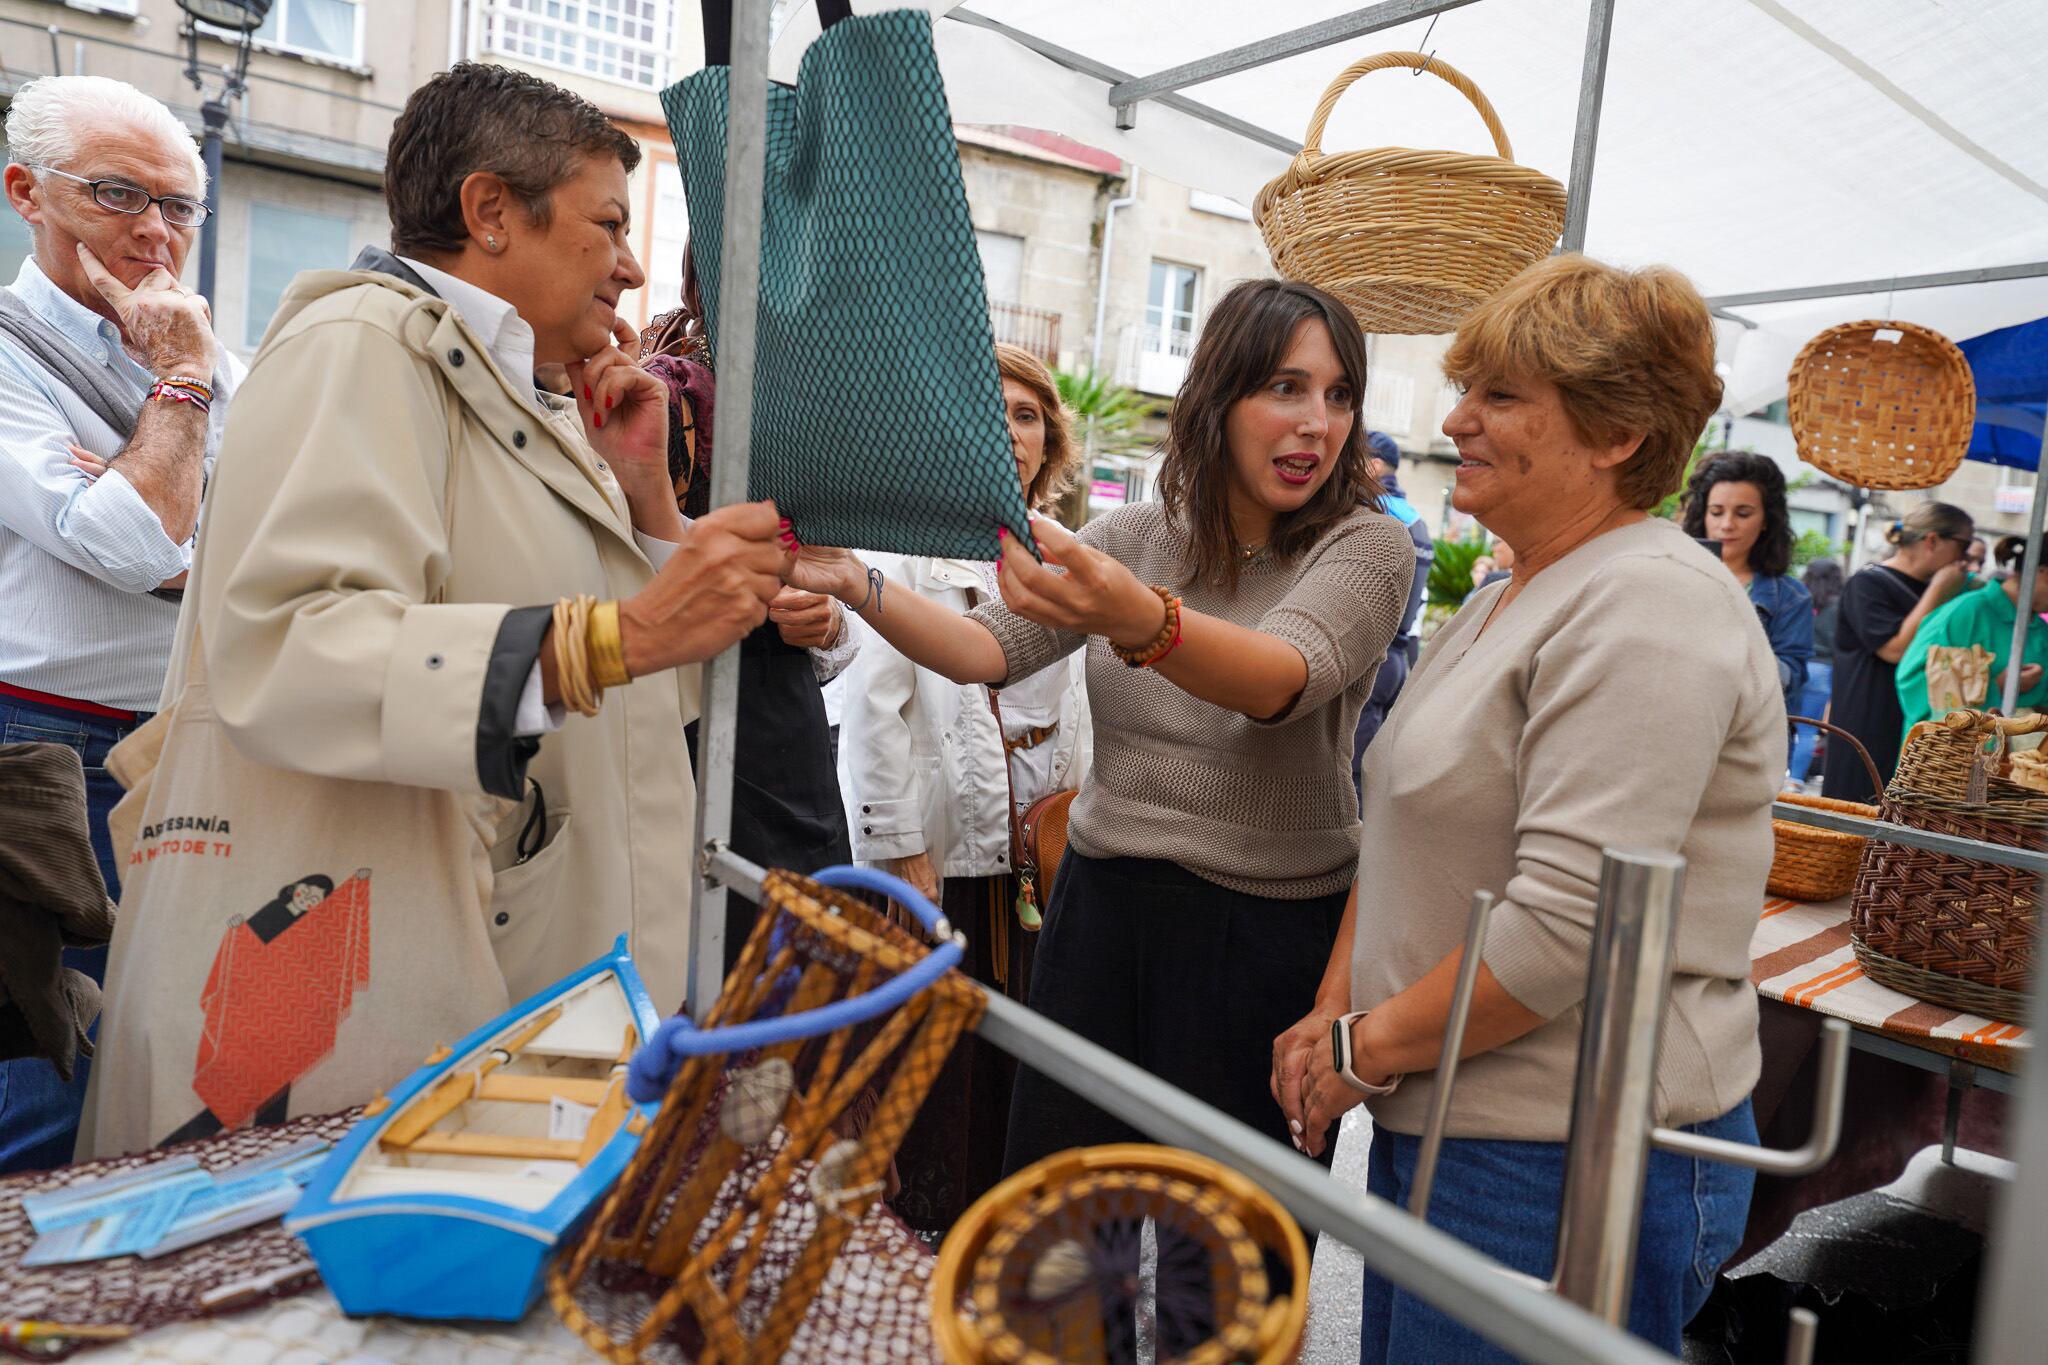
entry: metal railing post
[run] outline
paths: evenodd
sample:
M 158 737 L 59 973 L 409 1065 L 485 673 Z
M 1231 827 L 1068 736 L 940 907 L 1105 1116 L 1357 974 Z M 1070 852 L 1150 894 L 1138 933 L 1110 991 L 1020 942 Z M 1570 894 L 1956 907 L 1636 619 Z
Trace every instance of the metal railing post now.
M 736 0 L 734 7 L 721 248 L 718 350 L 719 401 L 718 456 L 711 473 L 711 504 L 716 507 L 744 500 L 747 495 L 754 386 L 756 321 L 761 257 L 771 0 Z M 694 881 L 688 1003 L 693 1018 L 701 1021 L 718 996 L 724 977 L 726 892 L 711 863 L 715 854 L 724 850 L 731 831 L 740 651 L 736 643 L 706 665 L 698 750 L 696 843 L 699 853 Z
M 1665 851 L 1604 849 L 1563 1185 L 1553 1284 L 1558 1293 L 1612 1324 L 1626 1322 L 1653 1126 L 1657 1059 L 1671 967 L 1676 914 L 1684 883 L 1685 859 Z

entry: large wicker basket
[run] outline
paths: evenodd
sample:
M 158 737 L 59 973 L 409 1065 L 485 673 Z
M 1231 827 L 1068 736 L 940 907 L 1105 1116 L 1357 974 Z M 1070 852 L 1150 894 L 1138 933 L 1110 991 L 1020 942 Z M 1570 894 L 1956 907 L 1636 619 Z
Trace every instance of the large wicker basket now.
M 1392 51 L 1353 62 L 1327 88 L 1310 121 L 1303 148 L 1284 173 L 1262 188 L 1252 210 L 1280 274 L 1315 285 L 1345 301 L 1367 333 L 1432 334 L 1452 331 L 1474 308 L 1551 250 L 1561 232 L 1566 210 L 1566 189 L 1547 175 L 1514 163 L 1508 138 L 1491 104 L 1469 79 L 1434 56 Z M 1393 68 L 1427 70 L 1465 95 L 1485 122 L 1498 156 L 1386 147 L 1328 154 L 1321 147 L 1326 124 L 1340 96 L 1363 74 Z
M 1867 489 L 1918 489 L 1939 485 L 1952 474 L 1968 453 L 1975 417 L 1975 383 L 1967 360 L 1950 339 L 1930 329 L 1907 322 L 1867 320 L 1833 326 L 1807 341 L 1789 372 L 1788 413 L 1800 458 L 1829 475 Z
M 1865 845 L 1865 837 L 1774 818 L 1775 853 L 1766 886 L 1770 895 L 1805 902 L 1825 902 L 1848 894 L 1854 889 Z M 1783 803 L 1832 813 L 1874 819 L 1880 815 L 1877 806 L 1788 792 L 1776 798 Z M 1848 732 L 1825 722 L 1803 717 L 1790 717 L 1793 724 L 1811 725 L 1849 743 L 1870 773 L 1873 791 L 1883 788 L 1883 781 L 1866 747 Z
M 1871 839 L 1864 855 L 1852 908 L 1852 945 L 1857 959 L 1869 977 L 1917 998 L 2009 1022 L 2024 1022 L 2033 965 L 2040 879 L 2034 872 Z M 1882 818 L 1912 828 L 2014 847 L 2048 852 L 2048 798 L 2000 777 L 2010 738 L 2048 728 L 2048 716 L 2007 719 L 1965 709 L 1912 728 L 1898 772 L 1883 797 Z

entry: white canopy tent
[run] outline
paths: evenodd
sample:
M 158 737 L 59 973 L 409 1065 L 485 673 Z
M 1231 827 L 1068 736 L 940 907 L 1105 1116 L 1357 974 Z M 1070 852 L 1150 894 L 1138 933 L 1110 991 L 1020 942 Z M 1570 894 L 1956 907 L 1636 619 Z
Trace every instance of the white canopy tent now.
M 1713 297 L 2048 261 L 2048 4 L 2039 0 L 1625 0 L 1615 6 L 1584 250 L 1619 264 L 1671 263 Z M 1180 89 L 1214 119 L 1149 100 L 1135 107 L 1135 127 L 1118 129 L 1111 85 L 1326 21 L 1428 10 L 1426 0 L 1292 0 L 1281 6 L 1198 0 L 907 0 L 938 13 L 937 43 L 956 120 L 1046 127 L 1116 153 L 1150 173 L 1247 203 L 1285 165 L 1329 79 L 1354 58 L 1389 49 L 1431 50 L 1472 78 L 1496 105 L 1520 162 L 1568 180 L 1588 27 L 1588 0 L 1480 0 Z M 1962 338 L 2048 314 L 2048 278 L 1742 306 L 1723 338 L 1731 409 L 1746 412 L 1781 395 L 1790 358 L 1809 335 L 1837 321 L 1889 314 Z M 1326 140 L 1328 149 L 1391 145 L 1486 151 L 1485 131 L 1465 100 L 1439 80 L 1385 71 L 1362 80 L 1339 103 Z M 810 0 L 783 0 L 771 71 L 789 81 L 818 24 Z M 854 0 L 858 13 L 896 6 L 905 0 Z
M 1617 264 L 1669 263 L 1687 272 L 1729 317 L 1730 406 L 1763 403 L 1782 391 L 1785 364 L 1808 335 L 1839 320 L 1889 314 L 1962 338 L 2048 313 L 2048 63 L 2048 0 L 1378 0 L 1289 0 L 1284 11 L 1231 0 L 853 0 L 858 13 L 917 3 L 939 14 L 938 49 L 955 120 L 1045 127 L 1109 150 L 1168 179 L 1245 201 L 1283 167 L 1330 77 L 1354 58 L 1390 48 L 1434 51 L 1485 89 L 1514 140 L 1516 158 L 1573 186 L 1566 241 Z M 1367 1227 L 1382 1211 L 1331 1204 L 1319 1187 L 1289 1201 L 1324 1228 L 1387 1236 L 1377 1268 L 1416 1289 L 1426 1277 L 1469 1302 L 1474 1327 L 1494 1336 L 1506 1320 L 1527 1330 L 1513 1339 L 1534 1359 L 1634 1358 L 1641 1343 L 1579 1327 L 1547 1295 L 1516 1296 L 1428 1228 Z M 1987 1301 L 1986 1361 L 2031 1359 L 2048 1328 L 2048 1300 L 2029 1288 L 2048 1246 L 2048 1086 L 2024 1087 L 2020 1179 Z M 743 23 L 736 34 L 724 241 L 734 278 L 751 278 L 758 258 L 763 72 L 790 81 L 818 25 L 809 0 L 775 0 L 779 31 L 768 53 Z M 716 996 L 724 925 L 720 877 L 758 886 L 758 872 L 728 849 L 737 650 L 710 669 L 700 770 L 700 879 L 691 994 L 699 1012 Z M 1484 149 L 1483 130 L 1464 99 L 1438 81 L 1381 73 L 1346 96 L 1330 126 L 1329 149 L 1385 145 Z M 1109 1106 L 1153 1082 L 1086 1048 L 1005 1001 L 991 1000 L 988 1037 Z M 728 452 L 713 473 L 713 502 L 734 501 L 745 489 L 752 382 L 752 319 L 738 289 L 723 300 Z M 1139 1105 L 1172 1140 L 1233 1147 L 1183 1118 L 1201 1107 L 1157 1085 Z M 1290 1189 L 1294 1172 L 1263 1157 L 1256 1141 L 1227 1153 Z M 1968 844 L 1981 857 L 2033 866 L 2039 854 Z M 1200 81 L 1141 78 L 1190 62 L 1208 66 Z M 2039 561 L 2042 499 L 2037 499 L 2024 583 Z M 1885 837 L 1922 846 L 1942 837 L 1878 824 Z M 1633 1245 L 1633 1224 L 1599 1245 Z M 1810 1360 L 1811 1333 L 1789 1356 Z

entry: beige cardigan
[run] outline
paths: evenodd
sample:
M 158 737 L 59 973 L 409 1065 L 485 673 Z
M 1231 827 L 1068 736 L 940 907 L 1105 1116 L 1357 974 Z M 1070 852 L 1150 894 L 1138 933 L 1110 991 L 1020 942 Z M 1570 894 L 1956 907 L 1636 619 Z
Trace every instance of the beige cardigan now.
M 1773 653 L 1741 585 L 1672 523 L 1650 520 L 1602 535 L 1539 574 L 1480 636 L 1503 586 L 1476 593 L 1431 642 L 1368 754 L 1353 970 L 1353 1009 L 1370 1009 L 1410 985 L 1462 942 L 1472 892 L 1498 894 L 1483 959 L 1511 996 L 1550 1022 L 1460 1066 L 1448 1132 L 1457 1137 L 1558 1141 L 1566 1137 L 1603 845 L 1678 850 L 1688 862 L 1658 1074 L 1657 1121 L 1677 1125 L 1720 1116 L 1747 1097 L 1758 1075 L 1757 1015 L 1748 953 L 1774 845 L 1768 809 L 1786 766 L 1786 717 Z M 1421 1074 L 1371 1105 L 1375 1120 L 1400 1133 L 1421 1133 L 1433 1077 Z

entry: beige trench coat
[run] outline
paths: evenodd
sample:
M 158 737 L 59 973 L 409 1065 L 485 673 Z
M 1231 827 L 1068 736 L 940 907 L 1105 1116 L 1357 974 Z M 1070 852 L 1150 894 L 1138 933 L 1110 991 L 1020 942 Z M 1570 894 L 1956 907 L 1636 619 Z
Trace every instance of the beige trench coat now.
M 318 271 L 295 280 L 235 401 L 206 514 L 161 715 L 116 751 L 110 765 L 131 790 L 111 822 L 125 881 L 79 1154 L 100 1157 L 262 1117 L 329 1111 L 366 1100 L 416 1067 L 426 1053 L 602 953 L 625 932 L 659 1009 L 678 1007 L 686 982 L 694 792 L 683 731 L 699 699 L 696 667 L 645 677 L 606 696 L 601 714 L 544 737 L 526 775 L 546 794 L 545 846 L 522 861 L 515 850 L 534 805 L 486 794 L 479 779 L 477 728 L 486 667 L 506 612 L 576 593 L 625 598 L 652 578 L 617 483 L 584 439 L 573 406 L 541 412 L 522 378 L 505 376 L 449 305 L 386 275 Z

